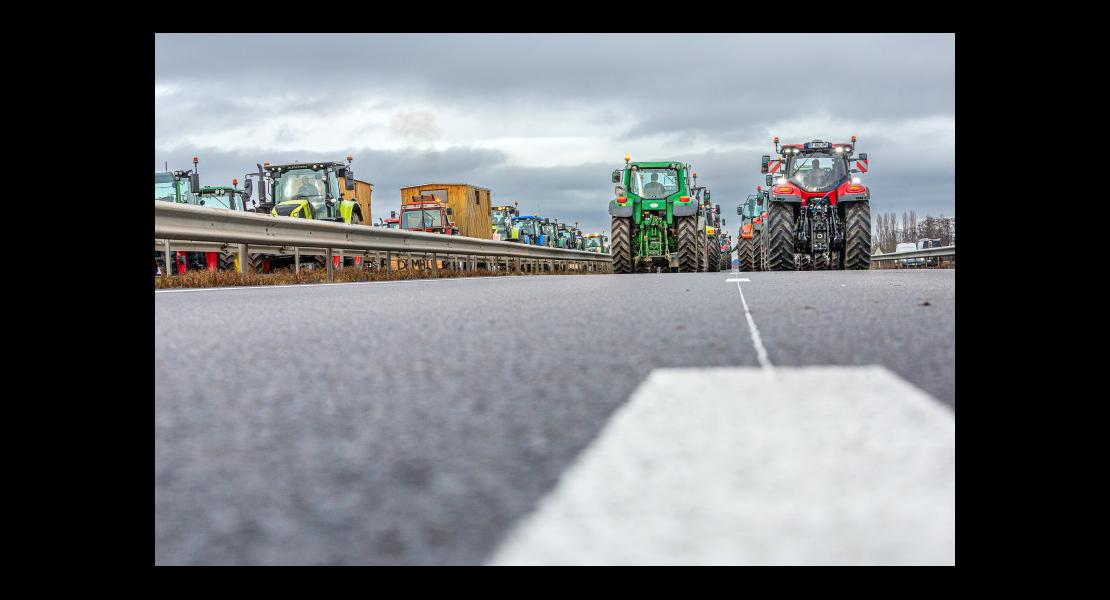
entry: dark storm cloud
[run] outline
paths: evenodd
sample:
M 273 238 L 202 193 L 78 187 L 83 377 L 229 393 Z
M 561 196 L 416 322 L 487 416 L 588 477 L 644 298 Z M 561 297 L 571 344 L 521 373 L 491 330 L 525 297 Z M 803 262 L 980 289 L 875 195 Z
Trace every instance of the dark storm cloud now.
M 609 171 L 620 166 L 624 150 L 638 159 L 673 159 L 692 162 L 725 214 L 735 217 L 735 205 L 762 182 L 758 156 L 771 152 L 770 135 L 784 124 L 820 114 L 862 136 L 858 150 L 870 153 L 872 171 L 864 176 L 874 195 L 872 212 L 909 210 L 954 214 L 954 150 L 945 123 L 954 123 L 954 38 L 949 35 L 772 36 L 768 35 L 325 35 L 159 35 L 156 39 L 156 143 L 156 169 L 169 159 L 171 168 L 183 168 L 193 154 L 201 154 L 205 183 L 220 183 L 254 168 L 255 162 L 354 156 L 356 174 L 375 183 L 375 217 L 398 204 L 400 186 L 435 181 L 462 181 L 492 188 L 495 202 L 519 200 L 526 213 L 538 210 L 593 230 L 608 229 Z M 589 128 L 620 147 L 609 162 L 570 164 L 553 157 L 551 165 L 521 167 L 510 152 L 469 148 L 482 140 L 452 139 L 446 108 L 465 117 L 498 121 L 500 114 L 527 115 L 513 136 L 527 138 L 556 118 Z M 298 114 L 354 115 L 363 113 L 382 114 L 381 126 L 352 121 L 350 136 L 324 152 L 272 152 L 271 143 L 299 134 Z M 271 131 L 242 143 L 246 150 L 227 151 L 207 139 L 216 132 L 279 115 Z M 451 147 L 440 152 L 401 148 L 364 147 L 382 131 L 404 136 L 444 139 Z M 650 140 L 696 151 L 664 156 L 642 156 Z M 818 125 L 798 128 L 790 141 L 839 136 Z M 405 98 L 423 98 L 431 107 L 431 118 L 406 105 Z

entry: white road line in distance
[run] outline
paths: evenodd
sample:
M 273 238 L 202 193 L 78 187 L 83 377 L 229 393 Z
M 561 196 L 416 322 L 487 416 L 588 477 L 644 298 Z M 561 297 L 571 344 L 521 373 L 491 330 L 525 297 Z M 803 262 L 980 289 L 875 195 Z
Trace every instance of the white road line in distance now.
M 655 370 L 614 415 L 534 512 L 519 522 L 487 562 L 496 565 L 952 565 L 955 560 L 954 479 L 955 415 L 929 396 L 881 366 L 864 367 L 779 367 L 773 379 L 754 367 Z

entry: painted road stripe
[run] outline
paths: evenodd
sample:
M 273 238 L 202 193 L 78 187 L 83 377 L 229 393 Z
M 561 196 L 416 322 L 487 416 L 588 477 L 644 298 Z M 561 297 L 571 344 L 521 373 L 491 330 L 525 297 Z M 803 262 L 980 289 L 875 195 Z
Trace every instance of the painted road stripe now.
M 731 278 L 726 280 L 726 282 L 750 282 L 750 279 L 746 278 Z
M 761 367 L 767 370 L 774 368 L 769 360 L 766 350 L 762 343 L 759 331 L 752 317 L 741 287 L 740 281 L 748 281 L 747 280 L 729 280 L 736 281 L 737 288 L 742 302 L 742 305 L 749 328 L 750 336 L 757 354 L 757 359 Z
M 629 564 L 754 565 L 883 565 L 954 564 L 954 414 L 883 367 L 850 367 L 663 369 L 653 371 L 532 514 L 519 523 L 490 559 L 490 564 L 587 565 Z

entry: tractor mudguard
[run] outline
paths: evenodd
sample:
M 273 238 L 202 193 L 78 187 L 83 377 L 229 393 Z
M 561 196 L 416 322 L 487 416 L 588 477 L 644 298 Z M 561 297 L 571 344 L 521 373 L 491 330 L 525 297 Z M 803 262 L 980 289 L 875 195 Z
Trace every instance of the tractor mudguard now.
M 611 200 L 609 206 L 609 214 L 614 217 L 631 217 L 633 214 L 633 202 L 630 200 L 623 205 L 618 204 L 615 200 Z
M 838 203 L 843 203 L 855 201 L 870 201 L 870 195 L 869 190 L 863 193 L 853 194 L 843 194 L 838 197 Z
M 338 209 L 344 223 L 350 224 L 356 202 L 347 200 L 344 200 L 339 203 Z
M 697 202 L 692 200 L 684 203 L 682 202 L 674 202 L 672 206 L 672 216 L 679 217 L 691 216 L 698 213 L 699 206 Z M 704 227 L 704 222 L 700 226 Z

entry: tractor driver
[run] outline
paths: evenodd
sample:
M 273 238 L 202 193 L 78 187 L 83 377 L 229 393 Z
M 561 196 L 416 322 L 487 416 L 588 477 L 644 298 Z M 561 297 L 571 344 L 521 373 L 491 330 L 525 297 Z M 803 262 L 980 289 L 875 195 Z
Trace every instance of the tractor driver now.
M 307 181 L 304 181 L 294 196 L 294 199 L 302 198 L 305 199 L 309 199 L 319 195 L 317 188 Z
M 658 173 L 652 173 L 650 182 L 644 186 L 644 195 L 651 198 L 661 198 L 664 194 L 664 186 L 658 182 Z
M 828 174 L 820 168 L 820 163 L 818 158 L 813 158 L 811 165 L 811 169 L 807 175 L 806 180 L 808 187 L 813 188 L 823 187 L 827 185 L 827 178 Z

